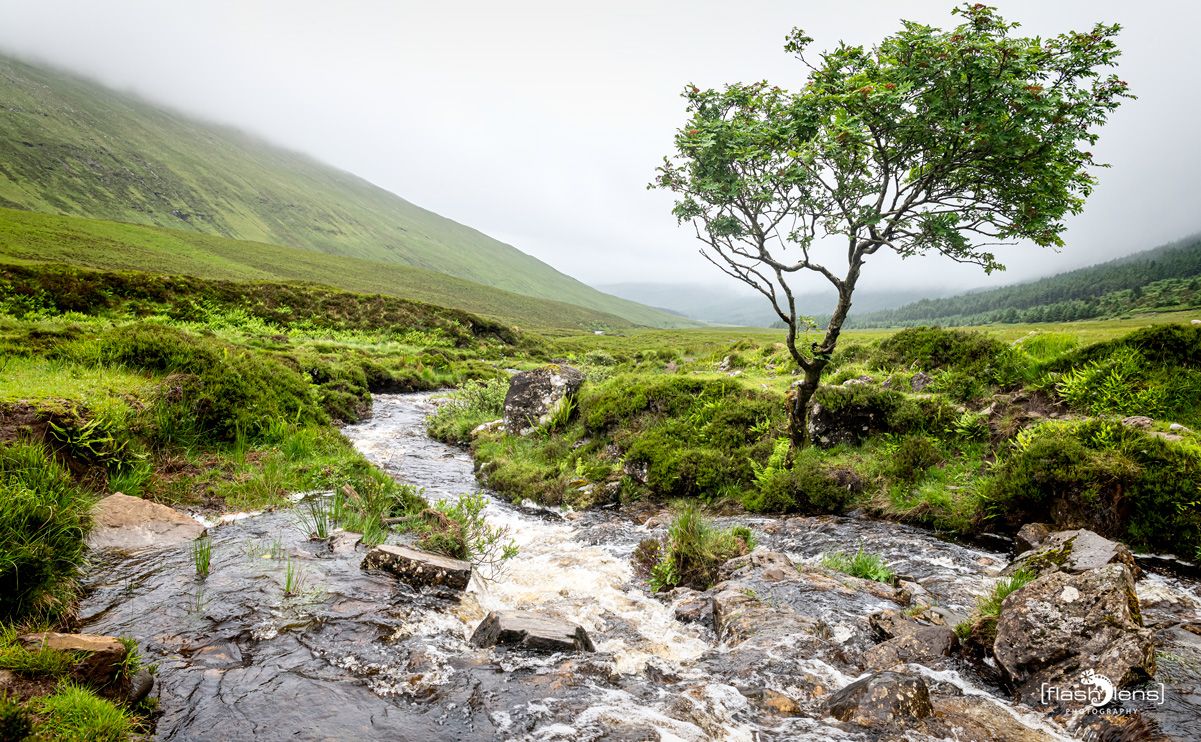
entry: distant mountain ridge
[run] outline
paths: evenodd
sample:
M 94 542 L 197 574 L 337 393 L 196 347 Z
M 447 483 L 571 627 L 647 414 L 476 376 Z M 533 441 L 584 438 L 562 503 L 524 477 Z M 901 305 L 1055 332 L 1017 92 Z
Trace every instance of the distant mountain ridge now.
M 1201 233 L 1152 249 L 1103 263 L 1028 282 L 974 291 L 950 297 L 921 300 L 898 308 L 853 316 L 849 324 L 854 327 L 912 326 L 925 324 L 968 325 L 999 323 L 1057 322 L 1108 317 L 1133 312 L 1166 311 L 1201 307 Z
M 777 326 L 780 321 L 765 298 L 759 295 L 738 291 L 727 286 L 703 284 L 671 284 L 644 282 L 629 282 L 597 285 L 602 291 L 710 324 L 739 326 L 768 327 Z M 932 294 L 934 289 L 911 289 L 877 290 L 865 289 L 856 293 L 852 316 L 885 308 L 897 307 Z M 817 317 L 830 314 L 837 299 L 832 291 L 797 294 L 798 309 L 802 314 Z
M 237 239 L 296 247 L 367 260 L 417 267 L 523 295 L 564 302 L 624 318 L 632 323 L 657 326 L 689 324 L 681 318 L 603 293 L 496 239 L 415 205 L 356 176 L 223 126 L 201 122 L 71 75 L 0 55 L 0 207 L 166 227 Z

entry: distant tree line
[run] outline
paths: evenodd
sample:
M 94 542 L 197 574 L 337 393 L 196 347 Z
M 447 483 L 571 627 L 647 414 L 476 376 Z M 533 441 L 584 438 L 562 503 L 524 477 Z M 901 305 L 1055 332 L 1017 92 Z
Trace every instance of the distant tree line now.
M 1006 323 L 1058 322 L 1109 317 L 1137 311 L 1158 311 L 1201 307 L 1201 234 L 1168 245 L 1132 256 L 1022 284 L 938 299 L 922 300 L 896 309 L 851 315 L 849 323 L 857 327 L 910 326 L 933 324 L 948 326 Z

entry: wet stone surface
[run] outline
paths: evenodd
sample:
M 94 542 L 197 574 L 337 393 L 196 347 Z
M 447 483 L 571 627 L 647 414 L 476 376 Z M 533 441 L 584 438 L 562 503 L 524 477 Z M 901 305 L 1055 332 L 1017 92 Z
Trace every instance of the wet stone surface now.
M 336 547 L 308 540 L 289 511 L 261 514 L 213 527 L 212 572 L 199 582 L 186 546 L 122 557 L 103 555 L 90 573 L 80 618 L 85 632 L 138 638 L 148 661 L 159 663 L 159 739 L 632 740 L 878 740 L 896 734 L 834 718 L 824 708 L 831 695 L 868 674 L 866 654 L 885 639 L 868 618 L 885 610 L 904 611 L 913 589 L 864 584 L 823 571 L 817 563 L 822 551 L 866 549 L 879 554 L 929 601 L 966 614 L 1008 561 L 1007 556 L 947 543 L 915 529 L 851 518 L 749 519 L 765 551 L 786 555 L 771 563 L 745 564 L 725 575 L 721 611 L 712 591 L 687 595 L 691 622 L 677 621 L 674 601 L 651 596 L 630 570 L 629 557 L 638 540 L 662 533 L 665 518 L 647 528 L 616 509 L 568 515 L 492 502 L 485 511 L 492 523 L 510 528 L 521 552 L 495 582 L 472 581 L 463 593 L 411 586 L 390 575 L 360 569 L 366 550 L 347 537 Z M 430 500 L 478 490 L 469 455 L 427 438 L 423 422 L 431 407 L 428 395 L 379 395 L 370 421 L 344 429 L 360 450 L 395 477 L 421 486 Z M 1049 739 L 1083 735 L 1015 705 L 957 659 L 941 657 L 929 667 L 909 662 L 902 673 L 924 680 L 933 710 L 905 738 L 940 740 L 959 728 L 959 739 L 985 739 L 994 728 L 1015 739 Z M 1195 666 L 1197 601 L 1191 585 L 1148 577 L 1138 585 L 1147 627 L 1172 645 L 1181 662 L 1160 661 L 1161 672 L 1175 679 L 1168 707 L 1154 711 L 1166 730 L 1180 739 L 1198 738 Z M 491 611 L 523 611 L 578 626 L 588 634 L 596 652 L 535 652 L 509 647 L 475 647 L 468 639 Z M 284 570 L 290 558 L 305 580 L 298 595 L 284 596 Z M 714 628 L 719 617 L 738 630 L 721 639 Z

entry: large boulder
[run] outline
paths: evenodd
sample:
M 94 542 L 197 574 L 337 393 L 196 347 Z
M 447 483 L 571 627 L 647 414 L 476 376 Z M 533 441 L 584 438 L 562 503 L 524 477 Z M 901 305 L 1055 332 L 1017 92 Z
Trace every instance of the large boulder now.
M 1048 572 L 1007 597 L 1002 604 L 993 650 L 997 662 L 1013 683 L 1021 700 L 1034 705 L 1043 704 L 1043 687 L 1074 691 L 1089 689 L 1077 686 L 1082 675 L 1087 672 L 1106 677 L 1117 688 L 1150 678 L 1155 670 L 1153 632 L 1143 627 L 1132 574 L 1125 564 L 1112 563 L 1078 574 L 1061 571 Z
M 376 569 L 388 572 L 416 587 L 443 586 L 458 590 L 465 590 L 472 575 L 472 565 L 468 562 L 405 546 L 382 544 L 371 549 L 362 562 L 362 569 Z
M 906 727 L 916 720 L 926 718 L 933 713 L 928 687 L 921 678 L 893 672 L 881 672 L 864 677 L 848 685 L 831 695 L 825 705 L 826 712 L 838 720 L 872 728 L 896 726 Z
M 584 382 L 584 373 L 572 367 L 558 364 L 551 364 L 534 370 L 519 373 L 513 376 L 504 403 L 504 423 L 507 430 L 513 433 L 524 435 L 549 422 L 568 400 L 572 401 Z
M 192 541 L 204 535 L 206 528 L 192 517 L 167 506 L 119 493 L 101 499 L 91 510 L 94 526 L 88 538 L 88 544 L 95 549 L 111 549 L 130 551 L 146 548 L 173 546 Z
M 21 636 L 19 640 L 22 646 L 29 651 L 45 649 L 72 653 L 78 660 L 72 671 L 72 678 L 93 687 L 101 687 L 109 684 L 116 679 L 127 654 L 127 647 L 117 637 L 88 634 L 72 634 L 52 632 L 41 632 Z
M 1136 580 L 1142 575 L 1130 550 L 1123 544 L 1103 537 L 1090 530 L 1082 529 L 1053 532 L 1039 538 L 1030 523 L 1018 534 L 1024 534 L 1023 540 L 1033 543 L 1033 548 L 1021 554 L 1003 571 L 1007 575 L 1024 568 L 1039 574 L 1057 570 L 1077 574 L 1083 573 L 1113 563 L 1125 565 Z
M 593 644 L 585 629 L 573 623 L 542 615 L 518 611 L 493 611 L 487 615 L 474 632 L 470 640 L 473 645 L 480 647 L 489 647 L 499 645 L 513 646 L 531 650 L 555 652 L 562 651 L 596 651 Z

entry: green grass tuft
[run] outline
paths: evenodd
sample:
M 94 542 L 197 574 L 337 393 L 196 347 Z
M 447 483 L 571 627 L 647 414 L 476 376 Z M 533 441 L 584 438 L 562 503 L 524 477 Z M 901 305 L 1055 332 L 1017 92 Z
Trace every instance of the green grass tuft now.
M 850 554 L 841 551 L 837 551 L 825 554 L 821 559 L 821 565 L 826 568 L 841 572 L 859 578 L 885 583 L 892 583 L 895 578 L 895 574 L 879 556 L 865 552 L 860 548 L 856 553 Z

